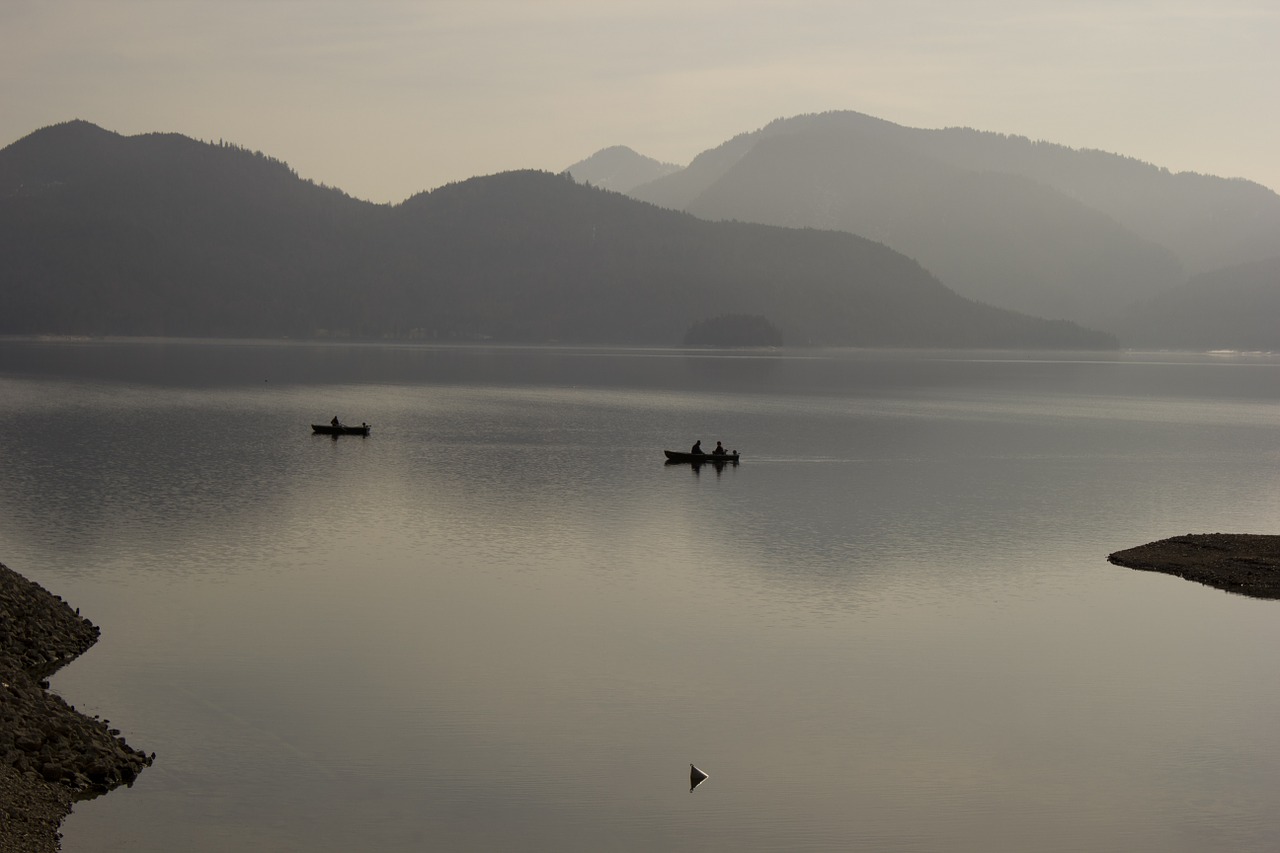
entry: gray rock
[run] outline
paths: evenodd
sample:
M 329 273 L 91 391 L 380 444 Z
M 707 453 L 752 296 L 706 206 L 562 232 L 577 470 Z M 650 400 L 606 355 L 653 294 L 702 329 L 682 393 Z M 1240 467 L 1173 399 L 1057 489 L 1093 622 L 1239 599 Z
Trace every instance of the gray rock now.
M 105 721 L 86 717 L 47 690 L 47 677 L 93 645 L 100 631 L 60 599 L 0 563 L 0 701 L 0 803 L 4 803 L 6 819 L 0 821 L 0 851 L 30 851 L 34 853 L 54 853 L 58 850 L 60 821 L 69 813 L 72 800 L 95 796 L 123 784 L 131 784 L 154 757 L 130 747 Z

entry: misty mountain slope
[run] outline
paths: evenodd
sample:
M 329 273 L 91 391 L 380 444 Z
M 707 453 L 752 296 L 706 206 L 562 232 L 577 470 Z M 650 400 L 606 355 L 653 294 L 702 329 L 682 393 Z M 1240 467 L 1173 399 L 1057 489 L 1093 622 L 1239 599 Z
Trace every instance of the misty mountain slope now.
M 1280 231 L 1280 195 L 1267 188 L 1241 178 L 1225 178 L 1186 172 L 1176 173 L 1136 159 L 1094 150 L 1076 150 L 1060 145 L 968 129 L 954 128 L 940 131 L 910 131 L 919 151 L 969 169 L 1007 172 L 1033 178 L 1105 214 L 1136 233 L 1170 249 L 1191 273 L 1272 256 Z
M 688 168 L 630 191 L 631 196 L 709 217 L 842 229 L 868 236 L 917 259 L 949 285 L 968 296 L 1034 313 L 1096 323 L 1125 305 L 1186 281 L 1185 269 L 1200 270 L 1269 256 L 1280 237 L 1280 196 L 1254 183 L 1189 174 L 1174 174 L 1130 158 L 965 129 L 925 130 L 908 128 L 853 112 L 833 112 L 778 120 L 699 155 Z
M 685 209 L 720 179 L 761 140 L 804 131 L 816 124 L 824 127 L 860 129 L 869 139 L 893 133 L 898 126 L 882 120 L 854 112 L 835 112 L 807 115 L 775 120 L 759 130 L 740 134 L 714 148 L 698 154 L 685 169 L 636 187 L 627 193 L 632 197 L 672 209 Z
M 912 260 L 871 241 L 845 233 L 710 222 L 540 172 L 513 172 L 451 184 L 392 207 L 373 205 L 299 179 L 284 163 L 231 146 L 205 144 L 175 135 L 118 136 L 79 122 L 45 129 L 0 151 L 0 333 L 268 336 L 346 335 L 365 338 L 673 344 L 698 320 L 726 313 L 763 315 L 793 344 L 1021 347 L 1100 347 L 1115 341 L 1069 324 L 1043 321 L 971 302 L 950 291 Z
M 935 130 L 910 128 L 848 110 L 778 119 L 758 132 L 761 137 L 801 132 L 844 132 L 877 139 L 968 171 L 1009 173 L 1041 182 L 1115 220 L 1125 228 L 1172 251 L 1191 273 L 1221 266 L 1268 258 L 1280 233 L 1280 195 L 1267 188 L 1239 177 L 1226 178 L 1187 172 L 1176 173 L 1135 158 L 1092 149 L 1081 150 L 1045 141 L 1036 141 L 1020 136 L 963 128 Z
M 1194 277 L 1188 282 L 1132 309 L 1112 325 L 1121 331 L 1128 346 L 1212 350 L 1218 349 L 1280 351 L 1280 255 L 1265 260 L 1212 271 Z
M 687 203 L 684 209 L 702 218 L 743 220 L 792 227 L 812 227 L 848 231 L 881 242 L 893 235 L 896 223 L 908 218 L 911 211 L 919 207 L 930 186 L 953 177 L 956 171 L 924 158 L 895 156 L 880 140 L 867 137 L 800 133 L 761 136 L 730 161 L 721 161 L 717 178 Z
M 684 210 L 702 193 L 712 186 L 743 156 L 748 153 L 757 141 L 757 135 L 753 133 L 739 135 L 715 148 L 701 153 L 685 168 L 633 188 L 626 193 L 633 198 L 674 210 Z
M 565 169 L 577 181 L 605 189 L 624 193 L 636 187 L 680 170 L 680 166 L 660 161 L 640 154 L 625 146 L 613 146 L 597 152 Z
M 1172 254 L 1118 226 L 1113 220 L 1035 181 L 1012 174 L 967 171 L 895 144 L 888 134 L 821 130 L 763 137 L 686 209 L 702 218 L 732 218 L 791 226 L 805 225 L 847 231 L 872 238 L 915 258 L 965 296 L 1038 316 L 1072 319 L 1096 326 L 1135 300 L 1149 297 L 1183 276 Z

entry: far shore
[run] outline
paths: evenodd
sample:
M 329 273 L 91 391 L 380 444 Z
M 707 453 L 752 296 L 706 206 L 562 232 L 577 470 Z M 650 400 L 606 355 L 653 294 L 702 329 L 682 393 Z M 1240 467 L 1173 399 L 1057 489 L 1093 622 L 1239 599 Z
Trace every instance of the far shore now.
M 1246 596 L 1264 599 L 1280 599 L 1280 535 L 1210 533 L 1177 536 L 1113 553 L 1107 558 L 1111 563 L 1137 570 L 1158 572 L 1173 575 L 1218 589 Z

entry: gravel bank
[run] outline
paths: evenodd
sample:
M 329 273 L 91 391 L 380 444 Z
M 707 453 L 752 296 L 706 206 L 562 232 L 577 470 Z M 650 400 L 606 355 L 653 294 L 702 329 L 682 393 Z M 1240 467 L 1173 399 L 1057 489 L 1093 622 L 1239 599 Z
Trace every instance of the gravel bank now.
M 1108 558 L 1111 563 L 1134 569 L 1170 574 L 1219 589 L 1252 597 L 1270 599 L 1280 598 L 1280 536 L 1275 535 L 1211 533 L 1185 535 L 1162 540 L 1111 554 Z
M 58 850 L 60 821 L 70 812 L 73 801 L 97 796 L 123 784 L 130 784 L 154 758 L 128 746 L 104 721 L 85 716 L 48 691 L 46 678 L 91 647 L 97 639 L 100 631 L 59 598 L 0 563 L 0 851 L 45 852 Z

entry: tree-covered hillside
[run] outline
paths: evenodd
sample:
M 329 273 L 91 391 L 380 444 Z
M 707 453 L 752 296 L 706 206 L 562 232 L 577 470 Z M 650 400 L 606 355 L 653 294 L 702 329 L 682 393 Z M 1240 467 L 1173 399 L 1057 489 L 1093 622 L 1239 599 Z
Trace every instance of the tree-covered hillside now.
M 448 185 L 392 207 L 369 204 L 297 178 L 285 164 L 256 152 L 169 135 L 117 136 L 81 121 L 41 130 L 0 152 L 0 333 L 118 334 L 197 336 L 348 336 L 368 338 L 675 344 L 700 319 L 728 313 L 758 315 L 775 325 L 790 344 L 1021 347 L 1094 347 L 1114 344 L 1107 336 L 984 306 L 957 296 L 912 260 L 869 240 L 843 233 L 704 221 L 541 172 L 514 172 Z

